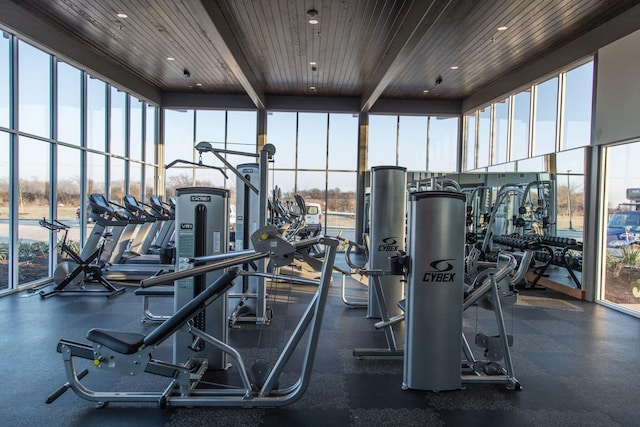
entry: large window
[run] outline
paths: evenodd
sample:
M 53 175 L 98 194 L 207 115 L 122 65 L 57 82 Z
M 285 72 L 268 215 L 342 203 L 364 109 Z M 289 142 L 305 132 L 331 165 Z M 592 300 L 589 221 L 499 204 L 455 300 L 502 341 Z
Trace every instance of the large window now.
M 110 87 L 110 101 L 111 105 L 110 114 L 110 138 L 109 151 L 113 154 L 121 156 L 125 156 L 126 136 L 126 93 L 122 92 L 114 87 Z
M 489 166 L 491 155 L 491 123 L 492 107 L 488 106 L 479 111 L 478 128 L 477 161 L 476 167 L 481 168 Z
M 398 137 L 398 163 L 404 167 L 411 171 L 422 171 L 427 169 L 427 144 L 428 118 L 423 116 L 401 116 L 399 124 L 400 131 Z
M 32 281 L 49 277 L 49 231 L 38 225 L 38 220 L 44 218 L 50 218 L 49 191 L 50 151 L 51 147 L 50 143 L 24 137 L 18 139 L 19 149 L 18 196 L 17 200 L 19 221 L 18 226 L 18 284 L 22 285 Z
M 298 118 L 298 169 L 304 169 L 325 170 L 327 162 L 327 138 L 328 114 L 324 113 L 299 113 Z
M 590 144 L 591 129 L 591 121 L 593 86 L 593 61 L 589 62 L 566 73 L 564 93 L 564 104 L 562 150 L 569 149 L 585 146 Z
M 10 90 L 11 85 L 10 78 L 10 45 L 12 38 L 6 33 L 2 31 L 4 37 L 0 37 L 0 127 L 10 127 Z
M 194 110 L 185 111 L 165 110 L 165 137 L 164 144 L 165 162 L 167 165 L 177 160 L 182 160 L 190 162 L 196 162 L 193 137 L 194 133 Z M 175 196 L 175 189 L 181 187 L 194 185 L 194 167 L 183 164 L 178 164 L 165 171 L 165 190 L 167 197 Z
M 605 198 L 604 203 L 605 210 L 605 227 L 602 231 L 603 236 L 602 241 L 607 243 L 600 258 L 602 274 L 601 286 L 599 294 L 599 299 L 615 304 L 640 315 L 640 257 L 637 242 L 640 242 L 640 215 L 638 191 L 640 179 L 640 170 L 635 163 L 640 155 L 640 141 L 628 144 L 606 148 Z
M 10 161 L 9 134 L 0 131 L 0 218 L 4 223 L 9 224 L 10 194 Z M 9 227 L 1 227 L 0 232 L 0 290 L 5 289 L 9 287 L 9 278 L 12 255 L 9 237 Z
M 476 145 L 477 141 L 476 136 L 477 129 L 476 122 L 476 114 L 474 113 L 466 116 L 466 122 L 465 147 L 465 167 L 462 169 L 471 170 L 476 168 Z
M 51 92 L 51 56 L 28 44 L 20 41 L 18 46 L 19 90 L 19 129 L 24 132 L 43 137 L 50 137 L 51 112 L 50 108 Z
M 268 113 L 267 126 L 267 142 L 276 146 L 276 154 L 274 158 L 274 167 L 277 169 L 294 169 L 296 166 L 296 152 L 297 148 L 296 143 L 297 113 L 281 112 Z
M 269 113 L 267 117 L 267 132 L 268 142 L 276 145 L 276 152 L 274 170 L 270 178 L 270 186 L 281 188 L 281 197 L 283 201 L 293 201 L 293 194 L 299 194 L 309 203 L 319 203 L 323 211 L 322 222 L 324 234 L 335 235 L 341 232 L 345 238 L 355 239 L 355 192 L 357 163 L 358 133 L 358 117 L 352 114 L 300 113 Z M 291 148 L 285 152 L 281 150 L 283 146 Z M 283 160 L 279 160 L 282 155 L 287 157 Z M 298 140 L 297 145 L 291 144 Z
M 507 162 L 509 138 L 509 98 L 507 98 L 495 104 L 495 128 L 492 155 L 492 164 L 498 164 Z
M 142 159 L 143 135 L 142 129 L 143 121 L 143 102 L 134 97 L 129 97 L 129 152 L 128 156 L 132 159 L 138 160 Z
M 372 115 L 369 118 L 368 164 L 367 165 L 368 169 L 375 166 L 389 165 L 393 166 L 397 165 L 397 152 L 398 116 Z
M 455 172 L 457 168 L 458 138 L 458 132 L 459 122 L 458 118 L 434 117 L 429 117 L 428 165 L 427 170 L 431 171 L 448 172 Z
M 69 65 L 63 62 L 57 61 L 57 140 L 80 147 L 82 137 L 81 133 L 82 129 L 81 122 L 82 100 L 81 96 L 82 80 L 82 72 L 76 68 Z
M 4 218 L 4 227 L 0 227 L 0 290 L 11 289 L 51 280 L 51 268 L 56 266 L 55 236 L 37 223 L 43 218 L 60 220 L 69 225 L 69 240 L 81 246 L 89 231 L 81 227 L 87 224 L 87 208 L 81 202 L 87 194 L 97 193 L 121 199 L 126 190 L 142 198 L 143 173 L 149 194 L 155 191 L 157 168 L 155 152 L 158 120 L 157 107 L 119 90 L 54 56 L 4 32 L 0 42 L 0 127 L 9 128 L 10 132 L 0 131 L 0 218 Z M 11 46 L 18 47 L 14 53 Z
M 556 151 L 556 134 L 558 103 L 558 78 L 554 77 L 538 85 L 536 94 L 534 140 L 534 156 L 552 153 Z
M 106 148 L 106 91 L 107 85 L 103 82 L 95 78 L 88 76 L 87 83 L 87 138 L 86 147 L 104 152 Z
M 511 155 L 511 160 L 517 160 L 524 159 L 529 157 L 530 127 L 531 103 L 531 91 L 527 90 L 516 94 L 513 98 L 513 111 L 512 132 Z

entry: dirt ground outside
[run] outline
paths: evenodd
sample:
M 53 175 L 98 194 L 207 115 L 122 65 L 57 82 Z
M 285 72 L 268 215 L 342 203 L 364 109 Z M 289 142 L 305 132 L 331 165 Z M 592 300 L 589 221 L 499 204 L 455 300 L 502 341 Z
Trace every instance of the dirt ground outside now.
M 636 267 L 624 267 L 618 272 L 610 268 L 607 269 L 604 287 L 604 299 L 617 304 L 640 304 L 640 268 Z M 636 297 L 634 294 L 634 286 L 637 290 L 635 291 Z

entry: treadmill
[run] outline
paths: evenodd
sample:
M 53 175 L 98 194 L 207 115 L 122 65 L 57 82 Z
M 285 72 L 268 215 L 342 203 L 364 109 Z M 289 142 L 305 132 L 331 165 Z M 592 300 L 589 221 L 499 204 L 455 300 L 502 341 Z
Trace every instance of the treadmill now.
M 112 226 L 113 241 L 108 243 L 112 252 L 109 257 L 109 261 L 103 269 L 104 275 L 108 280 L 125 281 L 139 281 L 154 276 L 174 271 L 175 267 L 174 264 L 161 264 L 157 256 L 157 261 L 146 263 L 114 263 L 110 260 L 118 258 L 117 254 L 122 248 L 127 246 L 131 237 L 128 234 L 132 228 L 136 227 L 145 221 L 135 217 L 125 210 L 116 224 Z M 113 202 L 107 201 L 102 194 L 92 194 L 89 198 L 90 206 L 93 213 L 95 208 L 98 212 L 106 206 L 112 211 L 118 211 L 113 206 L 120 208 L 124 207 Z M 126 217 L 126 221 L 120 220 Z M 120 259 L 124 258 L 120 255 Z

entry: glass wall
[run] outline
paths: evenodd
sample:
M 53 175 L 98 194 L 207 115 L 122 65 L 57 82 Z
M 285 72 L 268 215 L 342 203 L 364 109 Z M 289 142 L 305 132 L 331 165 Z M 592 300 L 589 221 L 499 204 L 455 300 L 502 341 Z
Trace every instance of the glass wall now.
M 427 167 L 427 171 L 448 172 L 453 172 L 457 171 L 458 143 L 459 138 L 458 134 L 459 124 L 459 119 L 456 117 L 429 117 L 428 161 Z
M 9 221 L 10 213 L 10 187 L 11 183 L 10 174 L 10 157 L 9 134 L 5 132 L 0 131 L 0 226 L 0 291 L 8 288 L 10 283 L 9 279 L 12 256 L 10 249 Z
M 476 168 L 476 148 L 477 142 L 476 133 L 477 129 L 476 124 L 476 113 L 465 115 L 465 138 L 463 143 L 465 155 L 465 158 L 463 166 L 463 170 L 472 170 Z
M 18 224 L 18 284 L 22 285 L 32 281 L 49 277 L 49 234 L 48 230 L 38 225 L 38 220 L 44 218 L 50 218 L 49 192 L 50 184 L 49 177 L 51 144 L 40 140 L 24 137 L 20 137 L 18 141 L 19 146 L 18 181 L 18 199 L 17 197 L 19 219 Z
M 42 137 L 50 138 L 51 113 L 50 109 L 51 91 L 51 56 L 24 42 L 20 41 L 18 45 L 18 116 L 23 120 L 19 120 L 19 131 Z
M 81 206 L 81 194 L 99 193 L 108 195 L 110 183 L 112 196 L 122 197 L 127 184 L 136 195 L 140 194 L 143 170 L 150 175 L 149 181 L 153 189 L 157 167 L 155 163 L 155 147 L 157 135 L 157 108 L 146 103 L 27 43 L 4 31 L 0 43 L 0 129 L 0 162 L 0 290 L 10 290 L 25 285 L 44 283 L 50 280 L 57 261 L 54 235 L 38 224 L 40 219 L 57 219 L 70 226 L 69 240 L 80 248 L 88 231 L 81 228 L 86 222 L 86 207 Z M 12 69 L 20 70 L 14 76 Z
M 496 102 L 465 114 L 464 125 L 466 138 L 463 142 L 466 155 L 464 163 L 465 171 L 486 172 L 492 175 L 486 181 L 505 179 L 511 171 L 519 174 L 512 176 L 523 189 L 528 184 L 539 190 L 533 215 L 541 218 L 543 226 L 535 229 L 536 233 L 574 239 L 583 241 L 585 210 L 584 202 L 586 146 L 590 145 L 593 83 L 593 61 L 588 61 L 528 87 L 517 93 L 509 94 Z M 574 281 L 555 278 L 572 287 L 577 287 Z M 477 153 L 477 161 L 474 165 L 471 153 Z M 575 264 L 575 270 L 580 271 L 581 261 Z M 521 182 L 525 176 L 529 182 Z M 477 142 L 472 136 L 477 134 Z M 536 183 L 531 180 L 544 182 Z
M 556 152 L 556 132 L 558 108 L 558 78 L 555 77 L 537 85 L 536 90 L 534 140 L 534 156 Z
M 505 163 L 509 160 L 508 155 L 509 131 L 509 116 L 510 98 L 503 99 L 505 100 L 500 101 L 495 104 L 495 134 L 492 153 L 492 159 L 491 164 L 496 164 Z
M 411 171 L 450 172 L 455 172 L 457 168 L 459 118 L 455 117 L 370 115 L 369 120 L 368 167 L 387 165 L 404 167 Z
M 319 204 L 323 212 L 321 219 L 324 233 L 330 235 L 342 234 L 346 238 L 355 239 L 355 226 L 358 131 L 358 115 L 349 114 L 305 113 L 274 112 L 267 115 L 267 142 L 276 145 L 272 185 L 280 188 L 283 202 L 292 201 L 295 194 L 302 196 L 306 202 Z M 382 116 L 385 123 L 391 121 L 397 122 L 396 116 Z
M 606 243 L 603 248 L 602 261 L 602 275 L 599 299 L 608 302 L 640 315 L 640 236 L 640 170 L 635 163 L 640 153 L 640 141 L 628 144 L 606 148 L 605 191 L 604 214 L 607 219 L 604 223 L 605 229 L 601 231 Z
M 82 85 L 82 72 L 78 69 L 58 60 L 57 65 L 57 140 L 76 146 L 80 146 L 82 138 L 82 128 L 81 124 L 82 116 L 82 97 L 81 93 Z
M 591 120 L 593 96 L 593 60 L 566 73 L 565 77 L 564 92 L 564 108 L 561 147 L 564 150 L 590 145 L 591 127 Z
M 531 90 L 528 89 L 513 96 L 513 118 L 511 124 L 512 133 L 511 148 L 511 160 L 519 160 L 528 158 L 530 152 L 529 148 L 530 132 L 531 100 Z
M 10 42 L 12 39 L 10 35 L 3 31 L 2 34 L 4 36 L 0 38 L 0 127 L 10 128 L 10 124 L 10 89 L 11 85 L 10 80 L 10 59 L 11 55 Z
M 477 136 L 478 134 L 477 155 L 477 159 L 476 168 L 481 168 L 489 166 L 492 155 L 491 146 L 492 124 L 492 107 L 491 105 L 479 110 Z

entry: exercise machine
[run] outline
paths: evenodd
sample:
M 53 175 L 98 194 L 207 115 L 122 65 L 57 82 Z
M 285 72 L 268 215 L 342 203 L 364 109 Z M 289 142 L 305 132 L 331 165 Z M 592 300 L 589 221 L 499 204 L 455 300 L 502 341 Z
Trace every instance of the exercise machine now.
M 224 150 L 214 148 L 211 142 L 201 141 L 195 147 L 201 157 L 203 153 L 210 152 L 215 156 L 237 177 L 236 192 L 236 210 L 235 251 L 242 251 L 252 249 L 251 234 L 267 224 L 268 200 L 268 164 L 276 152 L 276 148 L 271 144 L 265 144 L 258 154 Z M 253 277 L 242 277 L 242 283 L 236 283 L 229 295 L 230 304 L 229 311 L 229 325 L 232 326 L 239 321 L 265 324 L 270 322 L 272 314 L 271 310 L 267 305 L 267 296 L 265 280 L 263 275 L 257 275 Z M 237 155 L 258 158 L 259 163 L 244 163 L 234 167 L 224 158 L 224 154 Z M 266 267 L 263 259 L 255 263 L 256 273 L 266 273 Z
M 387 270 L 389 265 L 389 257 L 404 249 L 406 236 L 405 226 L 406 220 L 406 168 L 391 166 L 376 166 L 371 168 L 371 215 L 369 258 L 369 269 L 373 271 L 378 270 Z M 387 315 L 392 316 L 401 314 L 400 309 L 394 303 L 404 298 L 404 285 L 399 275 L 376 275 L 370 277 L 369 288 L 369 299 L 367 313 L 367 318 L 382 318 L 377 300 L 378 293 L 383 294 L 386 300 L 394 302 L 392 306 L 387 305 Z M 379 286 L 379 292 L 375 289 Z
M 139 403 L 154 403 L 163 408 L 169 406 L 177 407 L 218 406 L 250 408 L 283 406 L 294 402 L 302 396 L 308 386 L 314 361 L 338 243 L 337 239 L 322 237 L 296 242 L 285 242 L 274 227 L 267 226 L 256 231 L 252 236 L 255 254 L 227 254 L 230 258 L 145 280 L 148 285 L 162 284 L 227 268 L 229 269 L 197 296 L 182 307 L 170 318 L 147 335 L 92 328 L 87 334 L 88 344 L 61 339 L 56 349 L 62 354 L 68 381 L 46 400 L 50 404 L 70 388 L 83 399 L 95 402 L 102 406 L 112 402 Z M 321 278 L 317 283 L 317 289 L 273 367 L 259 361 L 248 367 L 239 350 L 198 328 L 193 320 L 201 311 L 224 295 L 240 272 L 234 266 L 268 257 L 275 265 L 285 265 L 292 260 L 295 251 L 308 245 L 320 243 L 327 247 Z M 192 358 L 182 363 L 173 363 L 155 359 L 152 353 L 158 346 L 172 337 L 178 330 L 187 333 L 222 351 L 234 360 L 232 372 L 241 380 L 217 385 L 205 384 L 209 370 L 207 358 Z M 131 378 L 144 372 L 167 380 L 167 385 L 159 391 L 130 392 L 126 391 L 96 391 L 88 389 L 81 381 L 88 371 L 78 371 L 76 364 L 77 359 L 87 359 L 93 362 L 90 369 L 97 369 Z M 284 381 L 281 377 L 284 368 L 306 335 L 307 344 L 298 379 L 289 386 L 280 386 Z
M 173 271 L 174 264 L 112 264 L 110 260 L 121 257 L 122 252 L 128 243 L 129 231 L 142 221 L 133 217 L 123 206 L 107 201 L 102 194 L 91 194 L 89 197 L 90 215 L 95 221 L 93 232 L 83 248 L 83 252 L 89 250 L 94 251 L 99 242 L 97 237 L 106 229 L 110 230 L 111 236 L 104 245 L 101 257 L 102 272 L 103 276 L 110 280 L 134 281 Z M 114 207 L 118 207 L 119 213 Z
M 515 377 L 511 360 L 509 346 L 513 339 L 507 335 L 502 314 L 501 295 L 497 283 L 506 277 L 517 265 L 513 256 L 506 256 L 508 261 L 497 272 L 487 271 L 485 276 L 468 287 L 465 283 L 465 238 L 466 196 L 461 193 L 436 191 L 412 193 L 409 197 L 409 207 L 408 258 L 402 263 L 407 273 L 407 288 L 405 306 L 405 334 L 403 388 L 434 391 L 455 390 L 467 383 L 501 383 L 512 389 L 521 389 L 520 383 Z M 463 332 L 463 311 L 482 300 L 495 312 L 498 335 L 489 337 L 481 334 L 476 335 L 476 343 L 485 347 L 485 354 L 489 355 L 489 361 L 479 361 L 473 356 Z M 501 366 L 500 360 L 504 360 L 505 368 Z
M 176 188 L 176 222 L 177 226 L 176 237 L 176 271 L 183 271 L 191 268 L 189 260 L 196 257 L 215 256 L 227 252 L 229 233 L 228 217 L 229 213 L 229 190 L 205 187 Z M 224 352 L 214 346 L 207 346 L 203 340 L 182 331 L 177 331 L 174 335 L 174 363 L 181 363 L 192 357 L 206 357 L 211 368 L 223 369 L 227 366 Z M 194 326 L 225 343 L 227 339 L 227 297 L 226 293 L 208 305 L 206 309 L 193 318 Z M 174 310 L 177 312 L 204 291 L 208 285 L 221 276 L 222 272 L 212 271 L 205 274 L 185 278 L 175 281 Z
M 116 287 L 103 276 L 102 271 L 101 257 L 106 240 L 110 237 L 110 233 L 104 229 L 100 235 L 100 242 L 92 253 L 84 257 L 77 253 L 67 242 L 69 226 L 59 221 L 50 222 L 43 218 L 38 224 L 54 233 L 63 232 L 63 236 L 58 244 L 59 254 L 61 260 L 56 267 L 54 273 L 54 281 L 56 285 L 53 289 L 48 291 L 42 290 L 39 294 L 43 299 L 55 295 L 80 295 L 105 296 L 109 298 L 123 293 L 126 289 Z M 92 282 L 100 284 L 105 289 L 90 289 L 86 286 Z

